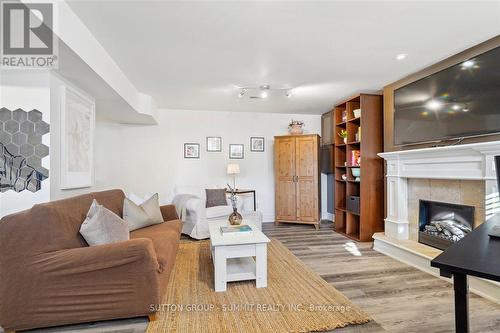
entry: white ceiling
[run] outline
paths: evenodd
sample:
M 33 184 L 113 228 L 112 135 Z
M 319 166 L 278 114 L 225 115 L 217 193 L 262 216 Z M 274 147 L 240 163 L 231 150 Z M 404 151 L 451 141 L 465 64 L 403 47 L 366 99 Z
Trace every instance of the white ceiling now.
M 500 34 L 500 1 L 437 2 L 339 1 L 326 2 L 304 1 L 287 2 L 283 1 L 186 2 L 148 1 L 81 1 L 69 1 L 71 7 L 121 68 L 138 90 L 152 96 L 160 108 L 321 114 L 329 110 L 334 103 L 359 91 L 379 91 L 385 85 L 467 48 Z M 267 84 L 276 87 L 294 87 L 292 98 L 273 96 L 265 100 L 238 98 L 238 86 L 257 86 Z M 406 52 L 409 56 L 403 61 L 395 61 L 395 55 Z

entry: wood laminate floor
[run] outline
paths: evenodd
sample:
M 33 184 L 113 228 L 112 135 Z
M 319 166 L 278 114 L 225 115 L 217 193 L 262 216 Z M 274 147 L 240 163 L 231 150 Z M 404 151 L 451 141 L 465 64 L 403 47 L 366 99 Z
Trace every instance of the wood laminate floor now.
M 299 258 L 372 317 L 374 321 L 364 325 L 357 325 L 335 330 L 336 333 L 366 332 L 402 332 L 409 333 L 454 332 L 453 301 L 453 289 L 450 283 L 397 261 L 373 250 L 372 243 L 357 243 L 333 231 L 332 222 L 323 222 L 320 229 L 316 230 L 311 226 L 284 224 L 277 226 L 271 223 L 262 224 L 264 233 L 279 240 L 285 245 Z M 470 294 L 471 332 L 500 332 L 500 306 L 475 295 Z M 143 318 L 130 319 L 38 330 L 33 332 L 76 332 L 143 333 L 147 325 L 147 319 Z

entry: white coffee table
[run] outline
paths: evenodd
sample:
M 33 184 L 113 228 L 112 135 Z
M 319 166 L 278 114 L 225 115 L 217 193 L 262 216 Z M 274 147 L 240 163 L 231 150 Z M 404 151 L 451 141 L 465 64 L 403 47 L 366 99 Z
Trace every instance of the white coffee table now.
M 267 244 L 271 241 L 256 227 L 251 223 L 246 223 L 244 219 L 242 224 L 246 224 L 252 227 L 252 232 L 249 233 L 222 235 L 220 231 L 220 226 L 229 226 L 228 220 L 218 220 L 209 222 L 209 228 L 211 252 L 214 268 L 215 292 L 226 291 L 227 282 L 247 280 L 256 280 L 256 287 L 259 288 L 267 287 Z

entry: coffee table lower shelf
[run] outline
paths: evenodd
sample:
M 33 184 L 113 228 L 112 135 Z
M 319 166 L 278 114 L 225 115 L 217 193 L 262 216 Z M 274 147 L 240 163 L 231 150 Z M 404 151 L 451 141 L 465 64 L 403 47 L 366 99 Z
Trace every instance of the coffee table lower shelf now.
M 256 244 L 228 245 L 229 246 L 211 246 L 211 251 L 214 268 L 214 273 L 215 291 L 219 292 L 227 290 L 227 282 L 250 280 L 256 280 L 256 287 L 259 288 L 267 287 L 267 243 L 258 243 Z

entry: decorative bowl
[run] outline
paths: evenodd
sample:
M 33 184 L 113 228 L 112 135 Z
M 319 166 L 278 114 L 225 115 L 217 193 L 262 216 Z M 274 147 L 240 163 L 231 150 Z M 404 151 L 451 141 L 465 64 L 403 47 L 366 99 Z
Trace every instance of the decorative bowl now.
M 353 177 L 354 177 L 356 181 L 360 181 L 360 168 L 358 167 L 353 167 L 352 169 L 351 167 L 351 172 Z
M 361 117 L 361 109 L 357 109 L 353 110 L 354 117 L 357 118 Z

